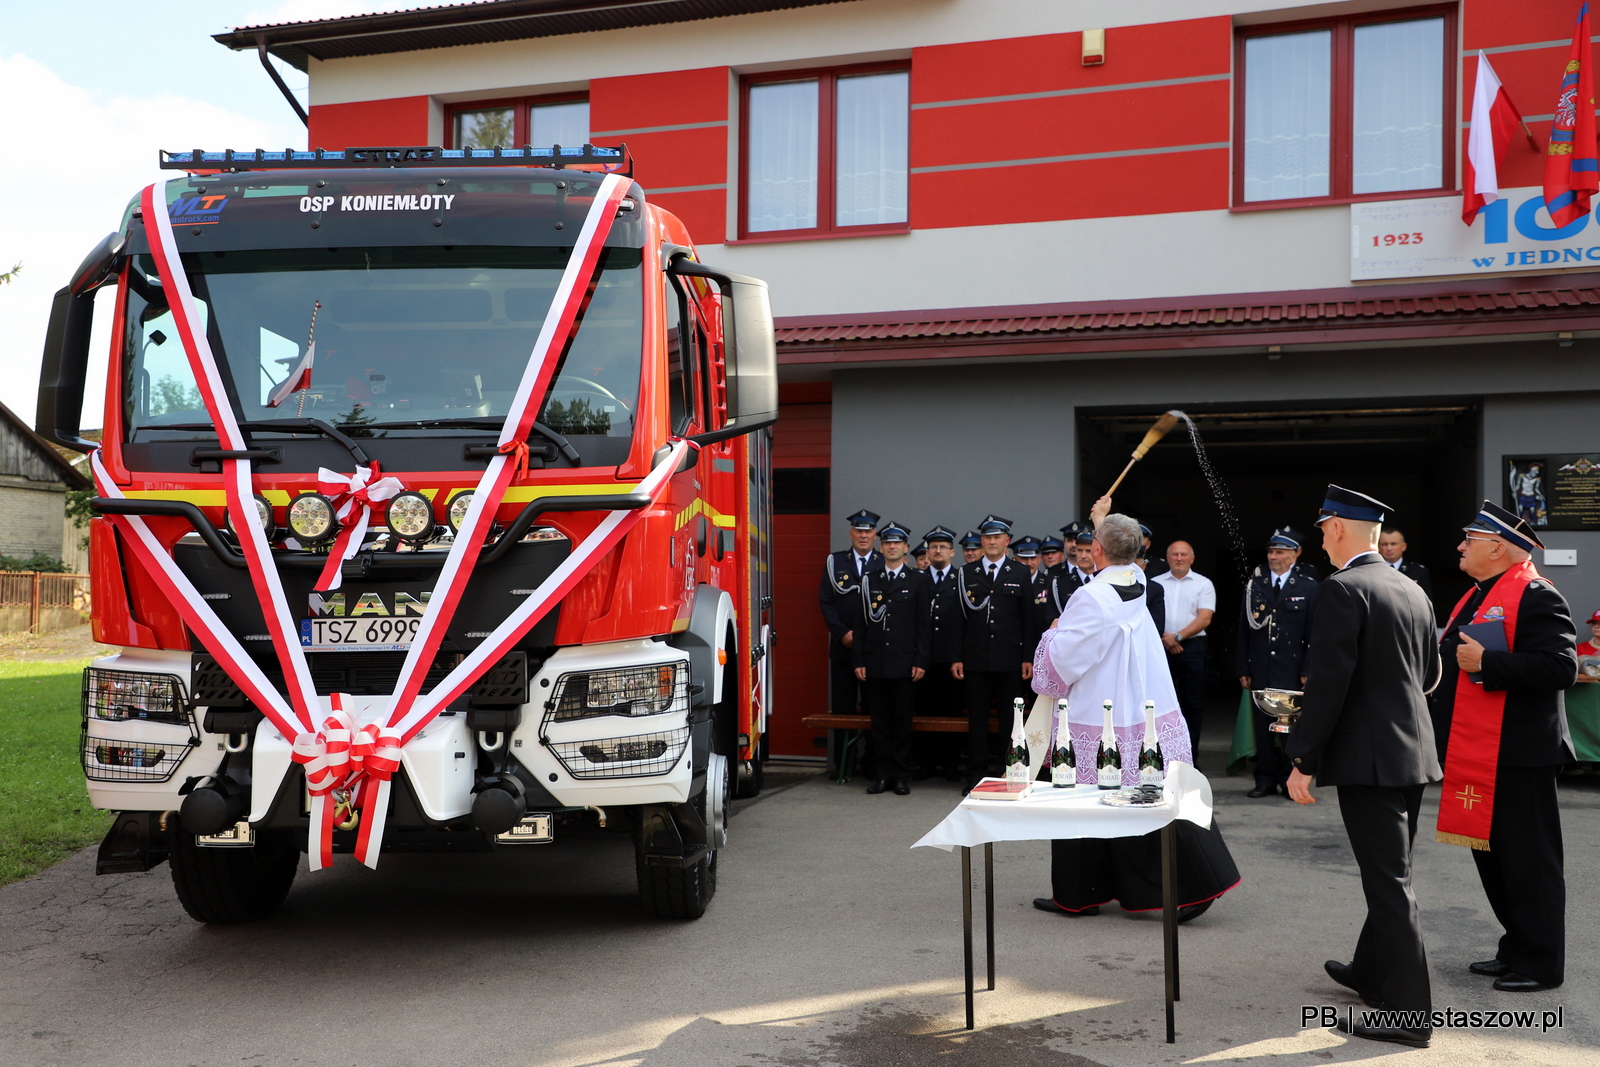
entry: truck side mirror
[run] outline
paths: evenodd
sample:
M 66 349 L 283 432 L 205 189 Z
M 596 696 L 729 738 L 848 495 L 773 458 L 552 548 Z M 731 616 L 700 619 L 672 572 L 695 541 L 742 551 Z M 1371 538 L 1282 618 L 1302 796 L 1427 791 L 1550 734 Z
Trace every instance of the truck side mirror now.
M 98 446 L 79 435 L 89 353 L 95 290 L 112 277 L 120 265 L 125 239 L 122 233 L 112 233 L 99 243 L 74 273 L 70 284 L 55 293 L 44 346 L 35 430 L 49 441 L 86 453 Z
M 768 285 L 762 280 L 718 270 L 679 256 L 673 260 L 670 271 L 681 276 L 704 277 L 716 283 L 723 298 L 723 327 L 729 416 L 724 427 L 692 438 L 700 445 L 742 435 L 776 422 L 778 411 L 778 389 L 775 340 Z

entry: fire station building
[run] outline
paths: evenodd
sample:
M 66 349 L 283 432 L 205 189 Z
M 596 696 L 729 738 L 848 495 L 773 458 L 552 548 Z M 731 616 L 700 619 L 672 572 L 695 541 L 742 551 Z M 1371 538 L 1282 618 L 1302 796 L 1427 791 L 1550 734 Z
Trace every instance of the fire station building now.
M 1600 604 L 1600 224 L 1588 215 L 1558 228 L 1543 206 L 1544 159 L 1577 19 L 1578 0 L 1467 0 L 1418 6 L 1377 0 L 1281 6 L 1270 0 L 635 0 L 491 0 L 384 14 L 238 29 L 217 38 L 228 47 L 265 51 L 310 75 L 308 146 L 628 144 L 647 196 L 685 220 L 706 262 L 768 280 L 778 318 L 784 409 L 776 432 L 778 686 L 773 754 L 816 754 L 798 716 L 826 708 L 825 632 L 815 605 L 824 552 L 845 544 L 844 516 L 863 506 L 922 532 L 939 523 L 964 532 L 990 511 L 1016 519 L 1016 532 L 1044 536 L 1085 513 L 1157 415 L 1175 407 L 1192 416 L 1237 509 L 1245 545 L 1254 557 L 1277 525 L 1308 530 L 1330 480 L 1388 501 L 1415 557 L 1431 568 L 1441 614 L 1467 586 L 1456 565 L 1460 529 L 1484 498 L 1528 511 L 1549 550 L 1535 561 L 1567 596 L 1580 623 Z M 1222 664 L 1240 594 L 1231 544 L 1188 440 L 1176 432 L 1130 475 L 1115 504 L 1154 529 L 1157 550 L 1181 536 L 1218 586 Z M 1461 219 L 1462 173 L 1481 51 L 1525 119 L 1499 170 L 1500 197 L 1467 226 Z

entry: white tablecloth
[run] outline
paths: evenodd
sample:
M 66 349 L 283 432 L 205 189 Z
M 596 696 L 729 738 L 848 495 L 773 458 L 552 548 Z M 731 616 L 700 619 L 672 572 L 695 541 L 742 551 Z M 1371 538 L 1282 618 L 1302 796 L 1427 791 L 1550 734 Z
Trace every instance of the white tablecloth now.
M 1023 800 L 1009 801 L 966 798 L 939 824 L 911 847 L 934 847 L 949 851 L 958 846 L 972 846 L 994 841 L 1134 837 L 1159 829 L 1175 819 L 1183 819 L 1204 827 L 1211 824 L 1212 797 L 1208 779 L 1188 764 L 1172 763 L 1167 766 L 1163 803 L 1146 807 L 1114 807 L 1100 803 L 1101 790 L 1094 786 L 1058 790 L 1045 782 L 1036 783 L 1033 793 Z

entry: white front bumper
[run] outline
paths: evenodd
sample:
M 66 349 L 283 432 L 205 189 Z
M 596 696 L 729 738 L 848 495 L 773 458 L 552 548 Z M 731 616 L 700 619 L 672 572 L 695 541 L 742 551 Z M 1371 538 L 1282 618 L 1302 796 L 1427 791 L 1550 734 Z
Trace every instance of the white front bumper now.
M 511 753 L 562 807 L 680 803 L 689 799 L 692 744 L 685 744 L 682 755 L 662 774 L 604 777 L 605 770 L 568 756 L 569 768 L 549 746 L 687 731 L 688 709 L 640 717 L 608 715 L 568 722 L 546 722 L 546 704 L 562 674 L 687 661 L 683 652 L 657 641 L 640 640 L 558 649 L 531 679 L 521 725 L 510 736 Z M 467 729 L 464 713 L 441 714 L 402 748 L 402 769 L 413 788 L 422 812 L 433 821 L 446 821 L 470 814 L 480 740 Z M 197 725 L 199 742 L 165 782 L 88 782 L 89 797 L 96 808 L 135 811 L 176 810 L 182 803 L 177 792 L 187 778 L 215 773 L 222 760 L 226 737 L 205 732 Z M 263 820 L 292 768 L 292 738 L 284 738 L 270 723 L 262 722 L 253 741 L 250 821 Z M 190 653 L 131 649 L 95 662 L 95 667 L 177 674 L 188 688 Z M 188 727 L 137 722 L 105 724 L 130 741 L 187 738 Z M 382 696 L 346 696 L 344 706 L 358 724 L 379 720 L 389 698 Z M 329 697 L 319 701 L 324 712 L 330 709 Z

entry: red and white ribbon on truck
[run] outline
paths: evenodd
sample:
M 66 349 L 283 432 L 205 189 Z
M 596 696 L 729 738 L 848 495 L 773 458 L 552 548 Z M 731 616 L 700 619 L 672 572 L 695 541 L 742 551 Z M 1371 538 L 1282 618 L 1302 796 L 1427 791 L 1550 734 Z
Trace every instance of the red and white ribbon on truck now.
M 610 512 L 537 589 L 426 696 L 420 690 L 469 581 L 508 486 L 526 465 L 517 461 L 581 312 L 607 238 L 632 180 L 609 174 L 599 184 L 501 430 L 498 453 L 488 463 L 446 558 L 434 592 L 402 665 L 394 693 L 377 721 L 357 725 L 343 708 L 342 694 L 332 694 L 329 713 L 323 714 L 295 624 L 254 503 L 250 459 L 223 460 L 226 500 L 289 692 L 286 701 L 215 614 L 140 516 L 107 516 L 126 534 L 132 550 L 189 626 L 249 699 L 294 747 L 294 759 L 305 766 L 314 806 L 308 851 L 313 871 L 330 863 L 334 792 L 348 790 L 361 815 L 355 853 L 362 863 L 375 868 L 381 846 L 392 775 L 400 768 L 402 747 L 507 652 L 627 534 L 649 508 Z M 178 333 L 224 450 L 242 452 L 249 446 L 229 405 L 221 374 L 199 320 L 158 185 L 142 192 L 141 209 L 146 234 Z M 691 444 L 679 439 L 633 491 L 658 503 Z M 104 497 L 124 497 L 95 453 L 91 460 L 98 490 Z M 366 485 L 360 473 L 342 480 L 353 493 Z M 370 506 L 363 500 L 355 505 L 364 520 Z

